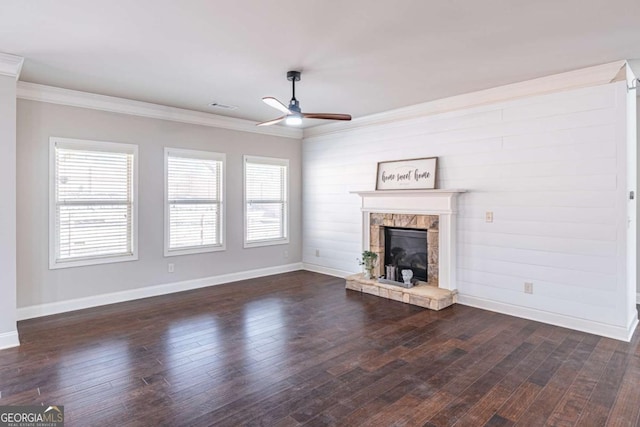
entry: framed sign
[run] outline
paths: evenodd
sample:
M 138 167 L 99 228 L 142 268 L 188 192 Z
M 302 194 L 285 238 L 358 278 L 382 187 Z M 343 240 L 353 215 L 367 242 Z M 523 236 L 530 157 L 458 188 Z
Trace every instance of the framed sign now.
M 377 173 L 376 190 L 420 189 L 435 189 L 437 165 L 437 157 L 426 158 L 379 162 L 377 168 Z

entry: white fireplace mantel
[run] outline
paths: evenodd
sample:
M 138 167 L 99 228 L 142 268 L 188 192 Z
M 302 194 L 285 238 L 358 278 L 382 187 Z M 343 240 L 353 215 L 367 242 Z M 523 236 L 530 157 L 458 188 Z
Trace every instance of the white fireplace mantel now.
M 384 213 L 430 215 L 439 215 L 439 280 L 438 287 L 452 291 L 457 289 L 456 280 L 456 210 L 457 196 L 467 191 L 462 189 L 438 189 L 436 190 L 394 190 L 372 191 L 357 191 L 351 193 L 360 195 L 362 202 L 361 210 L 363 214 L 363 250 L 368 250 L 370 246 L 370 213 Z

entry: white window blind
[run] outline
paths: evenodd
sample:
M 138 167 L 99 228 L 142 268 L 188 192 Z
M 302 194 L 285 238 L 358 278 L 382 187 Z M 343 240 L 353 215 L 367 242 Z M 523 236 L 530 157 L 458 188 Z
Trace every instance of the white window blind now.
M 50 266 L 54 268 L 135 259 L 135 215 L 134 172 L 137 147 L 133 145 L 51 138 L 53 142 L 52 223 L 52 242 Z
M 279 243 L 286 243 L 288 235 L 288 160 L 258 157 L 245 156 L 245 241 L 245 246 Z
M 165 255 L 201 252 L 223 249 L 223 170 L 224 154 L 189 150 L 166 149 L 166 181 L 167 195 L 166 234 Z

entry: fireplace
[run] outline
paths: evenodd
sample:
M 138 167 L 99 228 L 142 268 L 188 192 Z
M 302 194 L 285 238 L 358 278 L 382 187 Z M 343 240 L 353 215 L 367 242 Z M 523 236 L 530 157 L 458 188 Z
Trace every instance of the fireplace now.
M 384 227 L 384 240 L 385 244 L 384 261 L 385 266 L 393 266 L 396 271 L 394 279 L 400 281 L 400 277 L 399 273 L 403 270 L 408 269 L 412 270 L 415 279 L 427 282 L 427 267 L 428 263 L 427 248 L 427 230 L 410 229 L 390 227 Z
M 402 269 L 407 268 L 412 270 L 416 279 L 438 287 L 439 281 L 438 277 L 439 269 L 439 215 L 424 215 L 381 213 L 369 213 L 370 233 L 370 250 L 378 255 L 379 262 L 375 272 L 376 277 L 385 275 L 385 265 L 398 265 L 398 274 Z M 401 254 L 402 248 L 407 253 Z M 401 277 L 397 275 L 396 280 Z
M 365 279 L 363 274 L 355 274 L 347 277 L 345 288 L 435 310 L 440 310 L 457 302 L 455 253 L 456 241 L 456 197 L 466 190 L 394 190 L 353 192 L 361 196 L 363 220 L 363 250 L 369 250 L 377 254 L 379 262 L 374 273 L 377 277 L 384 275 L 385 269 L 386 252 L 392 251 L 396 246 L 388 235 L 387 228 L 415 231 L 426 233 L 426 284 L 422 281 L 417 286 L 406 288 L 382 282 L 376 279 Z M 414 254 L 416 258 L 424 257 L 424 251 L 415 249 Z M 413 269 L 412 261 L 406 262 Z M 388 239 L 390 247 L 386 248 Z M 416 266 L 423 263 L 415 262 Z
M 377 277 L 384 275 L 385 243 L 384 227 L 389 227 L 427 230 L 427 274 L 428 284 L 452 291 L 456 290 L 456 257 L 455 253 L 456 243 L 456 197 L 466 191 L 458 189 L 449 190 L 437 189 L 435 190 L 394 190 L 353 192 L 361 197 L 363 220 L 363 250 L 369 250 L 377 254 L 379 262 L 374 273 Z

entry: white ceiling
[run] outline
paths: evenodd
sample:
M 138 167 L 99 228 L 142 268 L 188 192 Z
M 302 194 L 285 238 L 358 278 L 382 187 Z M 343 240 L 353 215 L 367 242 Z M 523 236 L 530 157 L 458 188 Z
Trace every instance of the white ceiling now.
M 299 69 L 304 71 L 296 93 L 304 112 L 350 113 L 356 117 L 515 82 L 627 58 L 640 58 L 640 0 L 393 0 L 243 0 L 233 1 L 203 0 L 3 0 L 0 9 L 0 52 L 26 57 L 20 80 L 261 121 L 279 116 L 278 112 L 260 102 L 263 96 L 274 96 L 286 103 L 290 97 L 290 84 L 285 77 L 287 69 Z M 240 107 L 233 112 L 214 110 L 206 105 L 213 101 Z M 304 126 L 320 124 L 325 122 L 310 120 Z

